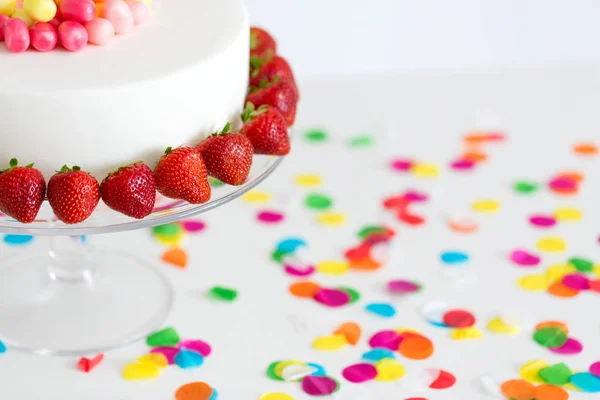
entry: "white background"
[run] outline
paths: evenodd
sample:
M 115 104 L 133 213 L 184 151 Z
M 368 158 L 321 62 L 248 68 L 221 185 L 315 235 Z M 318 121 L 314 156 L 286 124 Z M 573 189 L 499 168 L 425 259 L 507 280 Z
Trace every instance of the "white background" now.
M 248 0 L 252 24 L 263 26 L 276 33 L 282 53 L 291 59 L 297 74 L 302 77 L 379 74 L 418 69 L 481 69 L 492 66 L 510 67 L 568 64 L 586 64 L 600 60 L 600 49 L 597 44 L 600 33 L 600 2 L 595 0 L 344 0 Z

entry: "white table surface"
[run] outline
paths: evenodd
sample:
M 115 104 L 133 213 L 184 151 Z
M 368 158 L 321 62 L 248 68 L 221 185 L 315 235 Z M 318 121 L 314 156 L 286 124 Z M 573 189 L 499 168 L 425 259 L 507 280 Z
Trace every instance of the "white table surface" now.
M 200 338 L 213 345 L 213 353 L 199 370 L 168 368 L 158 380 L 129 383 L 120 377 L 123 366 L 149 350 L 143 342 L 106 353 L 105 361 L 87 376 L 76 369 L 77 359 L 32 356 L 10 349 L 0 356 L 0 399 L 89 400 L 169 400 L 180 385 L 201 379 L 216 388 L 224 400 L 257 400 L 264 392 L 281 391 L 300 399 L 306 399 L 298 384 L 270 381 L 265 375 L 266 367 L 274 360 L 297 359 L 320 363 L 337 379 L 345 366 L 359 362 L 369 335 L 382 328 L 415 327 L 434 341 L 437 352 L 427 361 L 412 361 L 399 356 L 408 373 L 399 383 L 354 385 L 343 380 L 340 392 L 330 398 L 341 400 L 377 399 L 388 400 L 419 396 L 434 400 L 491 398 L 479 388 L 479 378 L 487 375 L 498 382 L 517 377 L 520 365 L 540 357 L 551 363 L 565 361 L 572 369 L 584 370 L 600 358 L 599 294 L 584 293 L 573 299 L 556 299 L 544 293 L 528 293 L 516 286 L 516 279 L 529 272 L 508 262 L 507 253 L 518 246 L 534 250 L 538 238 L 558 234 L 569 242 L 566 253 L 544 256 L 541 268 L 579 254 L 600 261 L 599 230 L 600 158 L 585 160 L 574 157 L 570 146 L 578 140 L 600 140 L 600 68 L 573 68 L 490 73 L 476 76 L 400 76 L 393 80 L 330 82 L 306 82 L 302 87 L 302 102 L 292 156 L 258 189 L 272 193 L 275 200 L 268 207 L 286 213 L 284 224 L 261 226 L 254 217 L 259 207 L 238 201 L 197 218 L 207 223 L 207 230 L 184 243 L 191 265 L 184 272 L 159 262 L 163 250 L 147 230 L 96 237 L 97 246 L 131 249 L 166 272 L 178 291 L 175 307 L 166 325 L 174 325 L 185 338 Z M 357 244 L 356 232 L 361 226 L 387 222 L 398 229 L 390 263 L 374 274 L 351 272 L 339 277 L 316 275 L 313 279 L 324 284 L 353 286 L 363 294 L 359 304 L 335 310 L 289 296 L 287 289 L 292 280 L 268 257 L 279 239 L 293 235 L 306 239 L 315 261 L 341 258 L 345 249 Z M 447 331 L 427 324 L 418 310 L 432 299 L 474 311 L 484 336 L 481 340 L 457 342 L 450 339 Z M 491 160 L 473 173 L 458 174 L 449 170 L 446 164 L 460 152 L 460 136 L 477 128 L 501 129 L 509 134 L 509 140 L 489 150 Z M 315 223 L 315 213 L 301 204 L 308 190 L 294 186 L 294 175 L 307 172 L 319 174 L 325 182 L 319 190 L 335 199 L 335 210 L 346 213 L 348 222 L 337 228 L 324 228 Z M 563 168 L 585 171 L 586 179 L 580 196 L 564 199 L 543 190 L 531 198 L 517 196 L 509 186 L 517 179 L 525 178 L 543 182 Z M 585 350 L 577 356 L 558 356 L 532 342 L 531 326 L 548 318 L 567 321 L 572 335 L 582 341 Z M 382 198 L 411 188 L 429 193 L 431 200 L 417 208 L 429 221 L 421 229 L 401 226 L 379 206 Z M 461 236 L 447 229 L 445 216 L 463 210 L 478 198 L 496 198 L 503 206 L 497 215 L 477 217 L 481 225 L 478 234 Z M 326 335 L 344 321 L 359 321 L 366 335 L 357 347 L 327 354 L 310 348 L 314 337 Z M 580 223 L 558 225 L 548 233 L 532 228 L 526 221 L 531 212 L 549 213 L 562 204 L 580 207 L 586 215 Z M 393 156 L 409 157 L 440 164 L 442 176 L 428 180 L 393 173 L 386 165 Z M 414 379 L 426 368 L 441 368 L 456 374 L 457 384 L 449 390 L 419 392 Z M 522 317 L 523 332 L 516 337 L 494 336 L 484 328 L 488 320 L 504 312 Z M 416 279 L 424 284 L 423 292 L 402 300 L 388 296 L 383 287 L 390 278 Z M 460 275 L 453 275 L 438 261 L 441 250 L 463 249 L 473 258 Z M 217 303 L 206 298 L 204 293 L 215 284 L 239 289 L 239 298 L 233 303 Z M 365 313 L 364 304 L 375 301 L 392 301 L 398 309 L 397 317 L 387 320 Z M 332 137 L 326 145 L 313 145 L 300 138 L 304 128 L 322 126 Z M 376 145 L 369 149 L 349 149 L 346 138 L 361 133 L 376 134 Z M 5 255 L 31 248 L 3 247 Z M 591 399 L 595 396 L 571 393 L 571 399 Z M 44 238 L 37 238 L 31 246 L 44 246 Z

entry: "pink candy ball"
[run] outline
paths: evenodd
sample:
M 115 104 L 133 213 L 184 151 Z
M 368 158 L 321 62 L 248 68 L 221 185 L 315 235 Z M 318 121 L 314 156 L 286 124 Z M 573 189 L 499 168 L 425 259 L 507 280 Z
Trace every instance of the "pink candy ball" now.
M 87 31 L 84 26 L 77 22 L 73 21 L 65 21 L 59 26 L 58 33 L 59 39 L 62 46 L 66 49 L 73 52 L 79 51 L 85 47 L 88 41 L 88 35 Z
M 82 24 L 91 21 L 95 17 L 96 13 L 96 4 L 91 0 L 63 0 L 60 5 L 59 9 L 63 18 L 66 20 L 78 22 Z
M 30 46 L 30 37 L 29 30 L 26 23 L 20 19 L 16 18 L 12 18 L 6 22 L 4 26 L 4 38 L 7 48 L 12 52 L 24 52 Z
M 144 3 L 140 1 L 129 1 L 125 3 L 128 5 L 132 13 L 135 25 L 139 25 L 145 23 L 149 16 L 150 12 L 148 6 Z
M 4 40 L 4 26 L 9 19 L 11 19 L 7 16 L 2 14 L 0 14 L 0 42 Z
M 91 21 L 87 23 L 85 27 L 88 33 L 88 41 L 93 44 L 102 46 L 107 44 L 114 35 L 115 31 L 113 26 L 110 21 L 103 18 L 96 18 Z
M 105 4 L 103 11 L 104 15 L 104 18 L 110 21 L 114 27 L 116 34 L 125 34 L 131 31 L 134 25 L 134 18 L 130 8 L 123 0 L 108 0 Z
M 30 35 L 31 43 L 32 47 L 41 52 L 51 51 L 56 47 L 58 40 L 58 35 L 56 30 L 52 24 L 48 23 L 38 22 L 30 29 Z
M 63 21 L 63 19 L 57 14 L 51 21 L 47 22 L 52 25 L 55 29 L 56 30 L 58 30 L 58 28 Z

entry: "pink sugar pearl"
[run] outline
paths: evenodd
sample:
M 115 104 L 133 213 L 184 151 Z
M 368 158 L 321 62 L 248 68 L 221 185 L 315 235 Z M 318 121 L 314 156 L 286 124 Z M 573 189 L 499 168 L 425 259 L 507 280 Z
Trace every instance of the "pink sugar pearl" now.
M 73 21 L 65 21 L 59 26 L 58 33 L 60 42 L 63 47 L 68 50 L 74 52 L 78 51 L 84 48 L 88 41 L 88 36 L 87 31 L 84 26 L 77 22 Z
M 30 44 L 30 37 L 29 30 L 26 23 L 20 19 L 16 18 L 12 18 L 6 22 L 4 26 L 4 41 L 9 51 L 17 53 L 26 51 Z
M 85 27 L 87 31 L 88 35 L 88 41 L 93 44 L 101 46 L 107 45 L 113 36 L 114 36 L 115 32 L 114 28 L 110 21 L 103 18 L 94 18 L 93 20 L 87 23 Z
M 51 51 L 56 47 L 58 40 L 58 35 L 56 30 L 53 25 L 49 23 L 37 22 L 30 30 L 30 35 L 31 43 L 32 47 L 41 52 Z
M 57 14 L 51 21 L 47 22 L 52 25 L 55 29 L 56 30 L 58 30 L 58 28 L 63 21 L 63 19 Z
M 130 8 L 123 0 L 108 0 L 105 4 L 103 11 L 104 13 L 104 18 L 110 21 L 114 27 L 116 34 L 124 34 L 128 33 L 133 29 L 134 23 L 134 18 Z
M 66 20 L 78 22 L 82 24 L 91 21 L 95 17 L 96 13 L 96 4 L 91 0 L 63 0 L 60 5 L 59 9 L 63 18 Z
M 4 26 L 9 19 L 11 19 L 7 16 L 2 14 L 0 14 L 0 42 L 4 40 Z
M 140 1 L 129 1 L 125 3 L 129 6 L 132 13 L 135 25 L 139 25 L 145 23 L 149 17 L 150 11 L 147 5 Z

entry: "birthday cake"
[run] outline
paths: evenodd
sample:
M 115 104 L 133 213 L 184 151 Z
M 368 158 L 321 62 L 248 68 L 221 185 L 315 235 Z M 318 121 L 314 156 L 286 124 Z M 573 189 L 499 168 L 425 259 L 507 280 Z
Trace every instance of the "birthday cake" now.
M 22 204 L 37 204 L 47 198 L 59 219 L 67 223 L 81 222 L 93 211 L 101 196 L 108 206 L 135 218 L 142 218 L 151 212 L 156 190 L 166 196 L 200 204 L 211 198 L 205 175 L 211 175 L 231 184 L 242 184 L 253 153 L 283 155 L 289 153 L 289 140 L 280 133 L 278 138 L 267 132 L 272 125 L 289 127 L 293 122 L 298 94 L 289 65 L 277 55 L 274 39 L 261 29 L 250 29 L 247 10 L 243 0 L 143 0 L 95 2 L 91 0 L 0 0 L 0 83 L 0 163 L 8 167 L 0 176 L 0 210 L 22 222 L 31 222 L 38 211 L 30 205 L 24 213 Z M 104 197 L 103 179 L 111 172 L 120 172 L 121 192 Z M 74 187 L 56 189 L 59 174 L 82 175 Z M 133 179 L 146 190 L 142 193 L 131 193 Z M 199 147 L 201 141 L 218 130 L 221 134 Z M 251 142 L 249 157 L 239 157 L 239 148 L 247 149 Z M 24 165 L 34 163 L 34 167 L 24 171 L 13 159 Z M 94 198 L 79 199 L 82 190 Z M 66 198 L 75 196 L 75 204 L 65 204 Z M 32 170 L 39 172 L 32 184 Z M 15 171 L 19 171 L 19 187 L 16 182 Z M 15 194 L 23 198 L 15 205 Z M 187 168 L 188 176 L 177 174 Z M 221 132 L 226 123 L 230 132 Z M 239 158 L 231 161 L 229 153 Z M 241 117 L 245 109 L 244 128 Z

